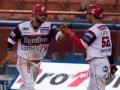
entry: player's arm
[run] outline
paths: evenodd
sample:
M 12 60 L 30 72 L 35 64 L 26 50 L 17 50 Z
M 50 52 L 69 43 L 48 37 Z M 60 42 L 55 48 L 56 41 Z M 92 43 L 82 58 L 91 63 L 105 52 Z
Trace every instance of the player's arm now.
M 114 64 L 114 59 L 115 47 L 113 43 L 112 44 L 112 49 L 111 56 L 108 56 L 109 61 L 110 65 Z
M 63 24 L 61 24 L 60 29 L 60 33 L 58 39 L 59 42 L 63 42 L 65 38 L 65 36 L 64 32 L 61 31 L 65 28 L 67 28 L 67 25 Z
M 111 74 L 115 74 L 118 69 L 114 63 L 114 59 L 115 47 L 113 43 L 112 44 L 112 51 L 111 56 L 108 57 L 109 62 L 111 67 Z
M 82 37 L 82 38 L 79 39 L 79 38 L 75 36 L 75 34 L 70 30 L 72 29 L 64 29 L 63 31 L 66 35 L 70 36 L 73 43 L 81 49 L 86 48 L 92 44 L 95 40 L 96 39 L 96 35 L 91 31 L 90 30 L 85 33 Z
M 65 37 L 65 35 L 61 30 L 65 27 L 66 27 L 63 23 L 60 27 L 59 29 L 55 24 L 54 26 L 52 23 L 51 28 L 51 33 L 50 31 L 51 35 L 51 38 L 52 36 L 55 40 L 56 38 L 56 41 L 63 42 Z
M 12 51 L 13 46 L 18 40 L 19 38 L 20 40 L 21 34 L 21 33 L 18 27 L 16 27 L 10 34 L 7 40 L 7 49 L 8 63 L 12 64 L 10 63 L 12 63 L 11 60 L 13 60 Z

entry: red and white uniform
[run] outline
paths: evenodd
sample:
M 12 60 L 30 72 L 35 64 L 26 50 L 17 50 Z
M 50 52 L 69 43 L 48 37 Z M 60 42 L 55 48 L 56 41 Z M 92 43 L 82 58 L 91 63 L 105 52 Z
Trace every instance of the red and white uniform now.
M 88 60 L 90 66 L 89 70 L 90 78 L 91 76 L 87 90 L 105 90 L 106 80 L 106 75 L 108 75 L 110 71 L 110 65 L 108 60 L 108 56 L 110 56 L 112 51 L 112 45 L 111 40 L 110 31 L 106 26 L 101 23 L 98 23 L 94 25 L 86 31 L 86 32 L 80 40 L 81 40 L 81 42 L 85 48 L 87 53 L 87 57 L 86 60 Z
M 54 38 L 57 42 L 58 40 L 58 38 L 60 34 L 59 28 L 58 30 L 57 26 L 56 26 L 49 22 L 45 22 L 42 24 L 37 28 L 33 27 L 31 23 L 32 23 L 32 21 L 28 21 L 21 24 L 20 24 L 11 32 L 9 37 L 8 38 L 8 42 L 12 44 L 14 44 L 18 41 L 17 53 L 18 55 L 17 64 L 16 66 L 18 70 L 19 71 L 22 78 L 23 82 L 20 87 L 19 90 L 35 90 L 34 85 L 34 81 L 36 80 L 39 70 L 41 62 L 42 58 L 43 59 L 47 52 L 51 39 L 52 38 Z
M 18 56 L 22 57 L 28 60 L 39 60 L 43 59 L 47 52 L 51 39 L 51 37 L 55 38 L 57 42 L 58 40 L 58 38 L 60 33 L 58 29 L 57 30 L 57 26 L 50 24 L 52 23 L 45 22 L 35 30 L 31 24 L 31 21 L 30 21 L 23 23 L 18 25 L 18 26 L 15 30 L 11 32 L 9 39 L 8 37 L 8 42 L 13 43 L 11 44 L 15 44 L 18 39 L 18 43 L 17 52 Z
M 92 27 L 88 29 L 82 38 L 81 41 L 84 47 L 86 48 L 87 56 L 86 60 L 90 60 L 97 57 L 104 57 L 109 56 L 111 55 L 111 51 L 112 47 L 111 49 L 112 46 L 110 32 L 108 28 L 104 25 L 102 23 L 98 23 L 92 26 Z

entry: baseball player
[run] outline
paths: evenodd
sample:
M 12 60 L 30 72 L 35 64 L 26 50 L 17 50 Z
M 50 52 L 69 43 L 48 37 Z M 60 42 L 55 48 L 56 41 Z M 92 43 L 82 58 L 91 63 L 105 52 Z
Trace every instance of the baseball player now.
M 34 85 L 34 81 L 36 80 L 38 73 L 41 62 L 41 61 L 44 57 L 45 56 L 48 49 L 49 45 L 51 41 L 51 37 L 55 39 L 56 41 L 61 42 L 64 40 L 65 35 L 61 30 L 67 26 L 63 24 L 60 27 L 60 29 L 55 25 L 49 22 L 45 22 L 45 21 L 47 17 L 46 7 L 42 4 L 38 4 L 34 6 L 32 11 L 33 15 L 33 20 L 27 21 L 20 24 L 11 32 L 8 38 L 7 43 L 7 49 L 8 61 L 10 64 L 13 57 L 11 53 L 12 49 L 14 44 L 18 41 L 17 53 L 18 57 L 16 66 L 21 75 L 23 81 L 19 89 L 20 90 L 35 90 Z
M 105 25 L 100 22 L 100 20 L 102 17 L 102 8 L 100 6 L 93 4 L 92 4 L 88 6 L 86 12 L 87 21 L 92 24 L 92 28 L 91 26 L 80 39 L 76 37 L 74 33 L 70 30 L 72 29 L 67 29 L 67 28 L 62 30 L 67 36 L 68 34 L 74 44 L 78 46 L 81 49 L 85 48 L 86 49 L 87 57 L 85 60 L 87 60 L 90 66 L 89 70 L 90 78 L 89 84 L 87 90 L 105 90 L 106 80 L 106 76 L 108 76 L 110 71 L 110 63 L 108 59 L 109 56 L 111 56 L 112 49 L 112 45 L 111 40 L 110 31 Z

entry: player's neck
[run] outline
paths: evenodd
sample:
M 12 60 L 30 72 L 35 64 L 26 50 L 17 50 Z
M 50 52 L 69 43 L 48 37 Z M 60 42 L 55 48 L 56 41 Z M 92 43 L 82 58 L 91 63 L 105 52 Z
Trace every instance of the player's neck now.
M 98 18 L 97 20 L 93 20 L 92 23 L 92 25 L 96 25 L 95 24 L 100 22 L 100 20 Z
M 39 27 L 41 24 L 37 22 L 34 20 L 33 19 L 32 24 L 34 27 Z

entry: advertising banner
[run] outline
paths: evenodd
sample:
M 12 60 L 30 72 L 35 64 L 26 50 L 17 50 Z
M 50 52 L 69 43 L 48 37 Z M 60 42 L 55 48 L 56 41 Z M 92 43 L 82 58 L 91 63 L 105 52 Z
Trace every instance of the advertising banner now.
M 89 80 L 89 76 L 88 72 L 89 66 L 88 64 L 79 64 L 63 63 L 54 63 L 46 62 L 42 62 L 41 67 L 39 70 L 39 74 L 35 82 L 35 90 L 79 90 L 83 89 L 81 90 L 86 90 L 86 89 L 88 85 Z M 107 81 L 106 90 L 120 90 L 120 70 L 120 66 L 117 66 L 119 69 L 117 72 L 115 77 L 110 79 Z M 19 74 L 11 86 L 11 89 L 13 90 L 17 90 L 20 86 L 22 82 L 21 76 Z
M 9 82 L 9 80 L 0 80 L 0 90 L 8 90 Z

